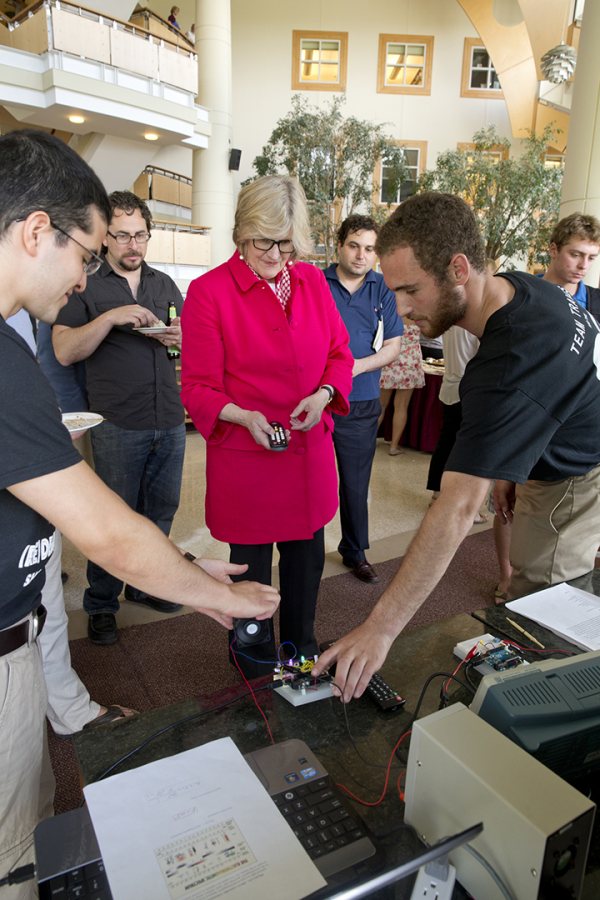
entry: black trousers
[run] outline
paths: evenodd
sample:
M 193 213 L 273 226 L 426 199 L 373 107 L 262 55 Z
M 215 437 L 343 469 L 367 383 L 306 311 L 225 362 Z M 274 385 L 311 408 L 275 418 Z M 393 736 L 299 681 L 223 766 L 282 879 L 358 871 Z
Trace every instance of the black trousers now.
M 300 655 L 311 656 L 319 652 L 314 633 L 314 623 L 317 599 L 325 559 L 324 542 L 324 529 L 320 528 L 310 540 L 278 542 L 280 587 L 281 598 L 279 620 L 280 641 L 276 646 L 272 620 L 268 622 L 267 639 L 262 643 L 244 647 L 234 645 L 237 661 L 247 677 L 256 677 L 269 673 L 278 658 L 289 658 Z M 267 584 L 271 583 L 273 543 L 258 545 L 230 544 L 230 562 L 249 565 L 248 571 L 241 576 L 233 576 L 234 581 L 251 580 Z M 286 643 L 278 656 L 277 647 Z M 234 638 L 234 633 L 230 631 L 230 638 Z
M 369 546 L 368 513 L 368 491 L 376 445 L 378 422 L 381 409 L 380 399 L 350 402 L 350 413 L 346 416 L 334 415 L 334 429 L 333 438 L 339 475 L 340 514 L 342 537 L 337 549 L 344 560 L 353 565 L 365 560 L 365 551 Z
M 427 489 L 433 491 L 439 491 L 442 477 L 448 458 L 453 447 L 461 424 L 462 416 L 461 402 L 450 405 L 443 404 L 443 416 L 442 427 L 438 441 L 430 461 L 427 484 Z

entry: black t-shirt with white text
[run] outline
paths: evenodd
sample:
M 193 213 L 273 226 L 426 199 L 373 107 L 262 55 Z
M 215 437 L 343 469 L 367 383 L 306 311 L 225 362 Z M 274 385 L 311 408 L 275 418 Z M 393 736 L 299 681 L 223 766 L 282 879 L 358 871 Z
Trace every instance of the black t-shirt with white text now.
M 506 278 L 516 290 L 511 301 L 491 315 L 486 324 L 477 354 L 468 364 L 460 386 L 462 424 L 445 470 L 522 483 L 529 479 L 552 481 L 585 474 L 600 463 L 600 327 L 593 317 L 576 303 L 562 288 L 524 273 L 503 273 L 500 277 Z
M 54 394 L 25 341 L 0 317 L 0 354 L 3 389 L 0 393 L 0 532 L 2 539 L 0 554 L 0 629 L 6 628 L 22 619 L 38 606 L 45 579 L 45 565 L 54 548 L 54 526 L 32 509 L 21 502 L 8 491 L 7 487 L 69 467 L 81 461 L 81 457 L 74 447 L 67 431 L 63 425 Z

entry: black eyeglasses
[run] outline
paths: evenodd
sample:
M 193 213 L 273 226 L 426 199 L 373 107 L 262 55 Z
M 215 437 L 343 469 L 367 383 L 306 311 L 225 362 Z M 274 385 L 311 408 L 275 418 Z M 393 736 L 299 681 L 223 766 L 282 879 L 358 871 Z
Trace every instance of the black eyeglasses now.
M 99 270 L 103 263 L 103 258 L 95 252 L 86 247 L 65 230 L 58 226 L 50 219 L 50 224 L 53 229 L 59 232 L 75 243 L 91 256 L 91 259 L 83 263 L 83 270 L 86 276 L 93 275 Z
M 265 252 L 271 250 L 273 246 L 277 245 L 280 254 L 288 254 L 294 252 L 294 244 L 290 239 L 278 240 L 280 241 L 263 238 L 259 238 L 257 239 L 252 239 L 252 243 L 254 248 Z
M 141 231 L 134 234 L 123 232 L 118 232 L 114 234 L 109 231 L 106 232 L 116 241 L 118 245 L 124 246 L 129 244 L 132 240 L 139 244 L 143 244 L 149 241 L 151 234 L 147 232 Z

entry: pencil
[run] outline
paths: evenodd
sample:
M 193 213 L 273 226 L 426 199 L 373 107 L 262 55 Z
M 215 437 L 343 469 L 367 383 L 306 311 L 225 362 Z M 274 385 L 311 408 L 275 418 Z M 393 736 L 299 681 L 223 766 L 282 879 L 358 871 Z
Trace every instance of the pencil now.
M 541 649 L 545 649 L 544 645 L 537 639 L 527 631 L 521 626 L 513 620 L 507 617 L 506 620 L 509 623 L 518 631 L 531 641 L 540 647 Z

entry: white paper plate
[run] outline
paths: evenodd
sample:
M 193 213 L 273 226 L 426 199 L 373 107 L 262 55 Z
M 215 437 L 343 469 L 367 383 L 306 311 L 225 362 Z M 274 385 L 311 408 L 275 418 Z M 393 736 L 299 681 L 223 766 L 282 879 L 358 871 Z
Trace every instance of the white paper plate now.
M 70 433 L 80 432 L 82 433 L 90 428 L 94 427 L 105 420 L 102 415 L 91 412 L 71 412 L 62 415 L 62 422 Z
M 151 326 L 134 328 L 133 331 L 137 333 L 148 335 L 162 334 L 167 332 L 168 326 L 164 325 L 157 326 Z

